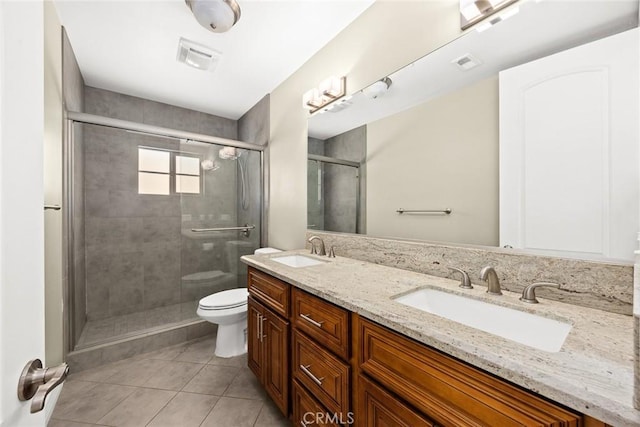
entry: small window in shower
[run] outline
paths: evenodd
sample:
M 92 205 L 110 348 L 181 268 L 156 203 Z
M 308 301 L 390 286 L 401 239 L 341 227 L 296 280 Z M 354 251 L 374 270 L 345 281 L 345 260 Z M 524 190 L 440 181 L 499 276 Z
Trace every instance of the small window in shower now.
M 166 151 L 149 149 L 138 147 L 138 193 L 143 194 L 170 195 L 170 169 L 171 159 L 170 152 Z
M 198 157 L 181 155 L 176 155 L 175 158 L 176 163 L 175 188 L 175 193 L 183 193 L 200 194 L 200 158 Z
M 201 194 L 201 159 L 197 155 L 187 154 L 166 150 L 143 147 L 138 147 L 138 194 L 166 195 L 183 193 L 192 194 Z

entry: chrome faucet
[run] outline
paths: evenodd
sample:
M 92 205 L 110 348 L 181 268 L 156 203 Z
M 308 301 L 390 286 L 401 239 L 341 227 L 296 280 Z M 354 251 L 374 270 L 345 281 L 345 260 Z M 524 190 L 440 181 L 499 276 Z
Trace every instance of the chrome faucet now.
M 539 303 L 536 297 L 535 293 L 535 289 L 539 287 L 551 287 L 559 289 L 560 285 L 556 283 L 548 282 L 538 282 L 527 286 L 524 289 L 520 300 L 527 303 L 535 304 Z
M 308 241 L 311 245 L 311 254 L 324 255 L 322 256 L 326 255 L 325 245 L 323 240 L 319 237 L 317 236 L 313 236 L 308 239 Z M 319 250 L 316 248 L 315 243 L 316 240 L 320 242 L 320 245 Z
M 485 266 L 480 273 L 480 280 L 486 281 L 488 285 L 487 293 L 494 295 L 502 295 L 499 279 L 496 272 L 494 268 L 489 266 Z

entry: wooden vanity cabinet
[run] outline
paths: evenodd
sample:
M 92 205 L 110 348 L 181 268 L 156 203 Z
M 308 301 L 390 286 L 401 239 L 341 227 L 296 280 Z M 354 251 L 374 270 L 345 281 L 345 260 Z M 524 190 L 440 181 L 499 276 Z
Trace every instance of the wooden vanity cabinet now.
M 391 394 L 363 375 L 358 375 L 356 390 L 358 405 L 356 412 L 357 425 L 363 427 L 388 427 L 392 426 L 399 427 L 437 427 L 435 424 L 408 406 Z
M 288 313 L 289 307 L 289 285 L 263 273 L 250 269 L 249 273 L 248 328 L 247 334 L 248 346 L 248 365 L 275 403 L 285 416 L 289 416 L 289 399 L 290 377 L 289 361 L 290 349 L 290 324 L 287 318 L 280 315 L 280 313 Z
M 365 319 L 354 315 L 354 342 L 359 370 L 380 383 L 389 391 L 399 396 L 416 410 L 416 414 L 421 414 L 438 425 L 455 427 L 464 426 L 499 426 L 503 427 L 518 426 L 582 426 L 582 415 L 566 409 L 433 349 Z M 368 412 L 366 404 L 359 401 L 356 417 L 367 420 Z M 366 425 L 390 425 L 386 423 L 375 424 Z M 387 401 L 380 401 L 381 406 Z
M 306 393 L 307 399 L 299 399 L 301 403 L 318 408 L 330 419 L 325 421 L 340 424 L 348 423 L 350 419 L 352 390 L 350 356 L 350 312 L 322 299 L 296 288 L 292 288 L 291 300 L 292 304 L 292 370 L 294 381 L 301 390 L 297 394 L 301 396 Z M 297 400 L 294 399 L 294 414 L 305 413 L 296 408 Z M 304 420 L 297 420 L 294 415 L 294 422 L 303 422 L 298 425 L 303 425 Z
M 285 416 L 292 412 L 294 426 L 351 424 L 360 427 L 445 427 L 486 426 L 608 427 L 604 423 L 570 410 L 499 378 L 315 296 L 305 292 L 254 268 L 249 268 L 248 339 L 248 365 Z

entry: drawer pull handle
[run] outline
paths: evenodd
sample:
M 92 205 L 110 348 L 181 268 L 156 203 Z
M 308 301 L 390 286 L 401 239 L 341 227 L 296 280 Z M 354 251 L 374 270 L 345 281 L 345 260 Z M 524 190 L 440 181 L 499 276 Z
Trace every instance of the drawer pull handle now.
M 324 321 L 317 321 L 311 318 L 310 315 L 311 314 L 304 315 L 306 314 L 300 314 L 300 318 L 301 317 L 310 323 L 317 327 L 322 328 L 322 323 L 323 325 Z
M 303 366 L 305 365 L 300 364 L 300 369 L 308 376 L 318 385 L 321 386 L 324 379 L 324 377 L 318 378 L 312 373 L 309 369 L 311 365 Z

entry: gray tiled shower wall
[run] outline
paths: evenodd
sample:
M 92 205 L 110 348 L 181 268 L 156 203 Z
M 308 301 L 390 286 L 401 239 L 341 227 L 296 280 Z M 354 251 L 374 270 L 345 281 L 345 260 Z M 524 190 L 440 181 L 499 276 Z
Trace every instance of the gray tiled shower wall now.
M 366 212 L 366 165 L 364 161 L 366 157 L 366 126 L 359 127 L 327 139 L 323 141 L 315 138 L 308 138 L 308 154 L 316 154 L 350 161 L 361 162 L 359 184 L 357 184 L 354 167 L 324 163 L 321 167 L 324 174 L 321 201 L 309 200 L 309 206 L 308 223 L 316 226 L 308 228 L 365 234 Z M 317 185 L 317 168 L 308 167 L 308 185 Z M 360 210 L 357 225 L 356 222 L 356 199 L 357 195 L 355 185 L 359 185 Z M 317 195 L 317 189 L 308 188 L 309 195 Z
M 206 242 L 211 244 L 204 250 L 203 241 L 183 236 L 182 228 L 235 225 L 238 219 L 236 199 L 238 180 L 235 162 L 222 162 L 219 170 L 204 174 L 204 193 L 200 195 L 139 195 L 137 187 L 137 146 L 145 146 L 193 152 L 207 156 L 214 147 L 133 133 L 121 130 L 82 124 L 84 135 L 84 175 L 86 240 L 86 282 L 87 319 L 94 320 L 145 310 L 197 298 L 183 288 L 181 277 L 195 272 L 215 270 L 229 271 L 229 264 L 225 252 L 228 236 L 221 234 Z M 85 112 L 98 115 L 195 132 L 237 140 L 238 128 L 236 121 L 95 88 L 85 87 Z M 234 234 L 232 239 L 240 239 Z

